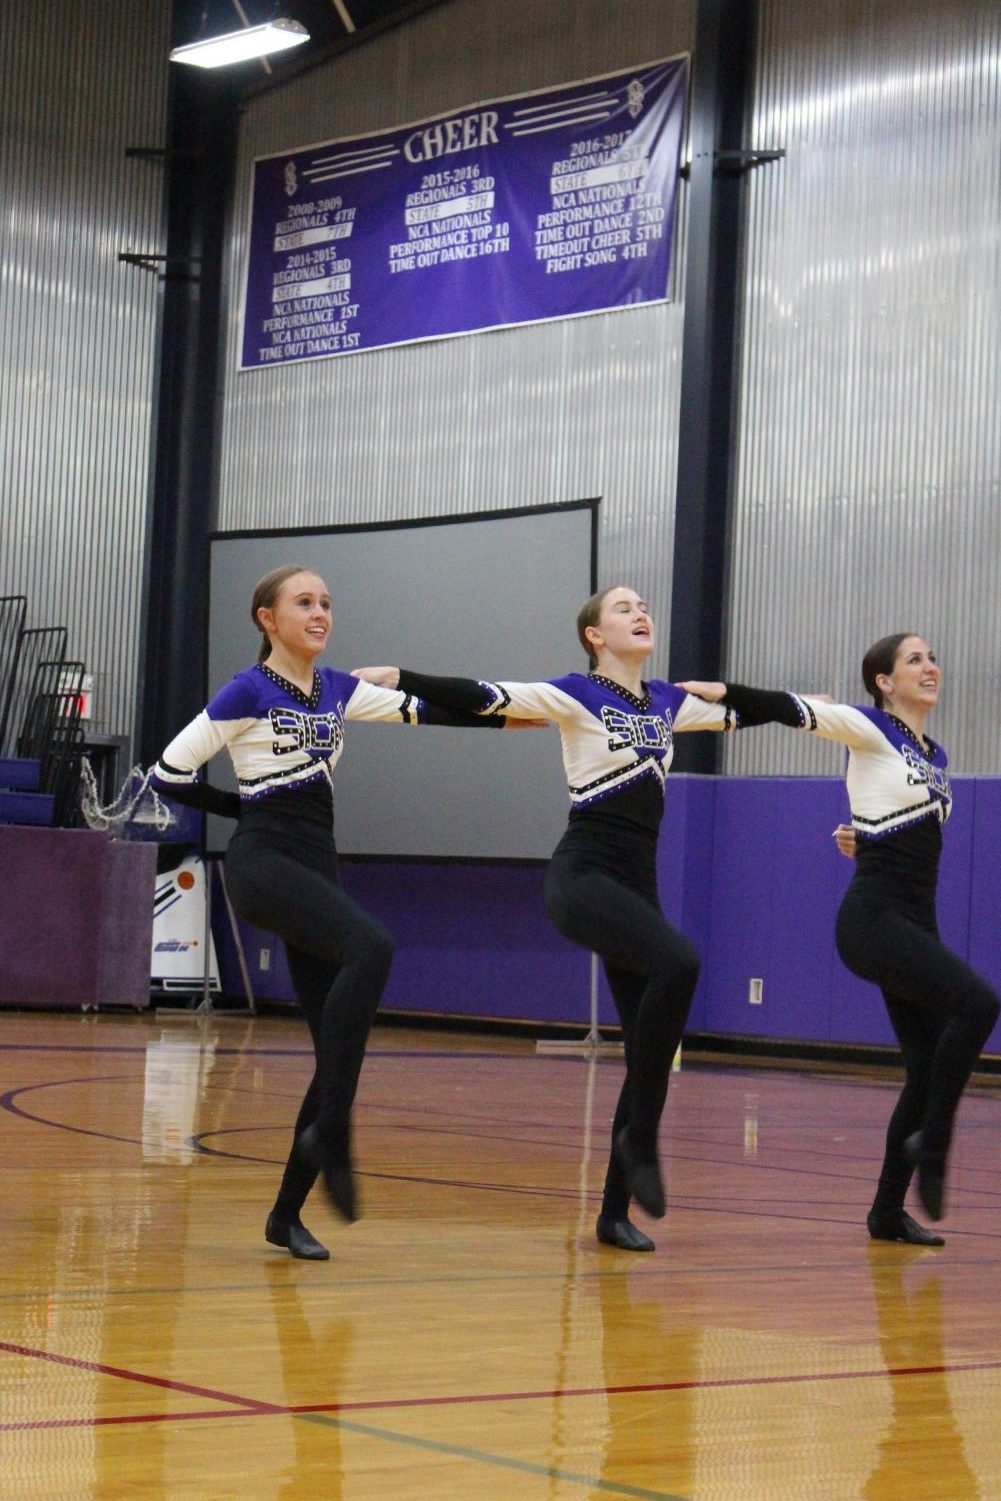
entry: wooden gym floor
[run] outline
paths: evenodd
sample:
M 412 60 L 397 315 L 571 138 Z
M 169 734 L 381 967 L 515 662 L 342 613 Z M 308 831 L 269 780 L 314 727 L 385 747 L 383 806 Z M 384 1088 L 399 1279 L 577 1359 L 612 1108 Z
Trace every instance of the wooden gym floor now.
M 942 1251 L 870 1243 L 863 1227 L 895 1086 L 887 1075 L 686 1061 L 672 1083 L 662 1139 L 671 1205 L 652 1256 L 599 1248 L 593 1234 L 620 1061 L 536 1053 L 531 1042 L 377 1029 L 364 1070 L 356 1119 L 364 1219 L 345 1227 L 314 1194 L 304 1219 L 332 1248 L 329 1263 L 299 1262 L 265 1244 L 262 1231 L 309 1066 L 303 1027 L 293 1020 L 53 1016 L 0 1014 L 0 1224 L 0 1498 L 7 1501 L 168 1498 L 172 1501 L 556 1501 L 607 1496 L 693 1501 L 927 1501 L 1001 1497 L 1001 1354 L 996 1326 L 1001 1266 L 1001 1115 L 996 1087 L 981 1079 L 962 1107 Z

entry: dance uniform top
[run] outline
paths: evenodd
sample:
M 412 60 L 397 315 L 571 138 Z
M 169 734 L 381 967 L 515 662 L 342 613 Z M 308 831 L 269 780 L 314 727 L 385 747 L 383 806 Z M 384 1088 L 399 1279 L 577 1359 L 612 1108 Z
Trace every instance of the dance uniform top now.
M 153 769 L 151 783 L 159 793 L 223 816 L 240 817 L 241 831 L 288 831 L 290 816 L 299 824 L 329 837 L 333 826 L 332 773 L 343 749 L 346 720 L 463 726 L 483 724 L 476 715 L 435 708 L 409 693 L 374 686 L 330 667 L 314 668 L 312 692 L 308 695 L 270 669 L 265 661 L 236 674 L 167 746 Z M 197 770 L 224 746 L 228 749 L 238 781 L 239 794 L 221 792 L 197 781 Z
M 663 814 L 665 779 L 673 758 L 675 733 L 693 730 L 730 730 L 738 727 L 740 715 L 725 705 L 709 704 L 671 683 L 655 680 L 644 684 L 641 698 L 599 674 L 572 673 L 557 679 L 535 683 L 489 682 L 433 676 L 400 670 L 400 689 L 454 709 L 467 709 L 488 716 L 507 713 L 519 717 L 552 719 L 559 727 L 570 800 L 570 825 L 640 836 L 655 840 Z
M 941 848 L 941 829 L 952 808 L 945 750 L 927 736 L 922 744 L 907 725 L 884 709 L 823 703 L 813 698 L 728 684 L 725 701 L 737 709 L 744 724 L 776 722 L 843 743 L 849 748 L 846 782 L 856 840 L 858 874 L 903 885 L 916 894 L 934 892 Z

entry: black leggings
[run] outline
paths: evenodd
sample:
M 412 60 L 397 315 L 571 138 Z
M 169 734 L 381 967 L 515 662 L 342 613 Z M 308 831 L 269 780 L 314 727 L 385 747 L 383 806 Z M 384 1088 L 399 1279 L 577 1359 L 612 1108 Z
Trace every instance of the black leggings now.
M 940 941 L 932 902 L 918 907 L 893 901 L 882 889 L 857 880 L 848 890 L 838 913 L 836 936 L 839 955 L 851 972 L 880 986 L 903 1056 L 906 1080 L 888 1127 L 885 1155 L 873 1207 L 890 1210 L 901 1209 L 913 1170 L 902 1148 L 907 1137 L 918 1130 L 922 1132 L 922 1153 L 944 1160 L 950 1144 L 955 1113 L 964 1088 L 999 1015 L 999 999 L 985 981 Z
M 389 931 L 346 896 L 339 882 L 336 849 L 278 844 L 266 835 L 249 832 L 235 834 L 225 857 L 227 890 L 235 910 L 248 923 L 276 934 L 285 944 L 293 986 L 311 1033 L 315 1057 L 314 1073 L 298 1113 L 293 1140 L 276 1207 L 290 1216 L 297 1215 L 317 1176 L 295 1143 L 304 1127 L 316 1121 L 321 1144 L 336 1158 L 347 1158 L 350 1144 L 350 1116 L 369 1032 L 388 976 L 394 945 Z
M 556 851 L 546 878 L 546 902 L 551 919 L 563 935 L 600 955 L 621 1023 L 625 1049 L 626 1073 L 613 1118 L 611 1152 L 605 1182 L 602 1214 L 617 1219 L 626 1217 L 631 1193 L 614 1148 L 615 1137 L 628 1124 L 631 1149 L 638 1162 L 655 1159 L 658 1128 L 667 1093 L 671 1065 L 683 1034 L 699 973 L 699 957 L 689 942 L 666 921 L 659 907 L 653 875 L 638 888 L 614 874 L 591 865 L 580 853 Z

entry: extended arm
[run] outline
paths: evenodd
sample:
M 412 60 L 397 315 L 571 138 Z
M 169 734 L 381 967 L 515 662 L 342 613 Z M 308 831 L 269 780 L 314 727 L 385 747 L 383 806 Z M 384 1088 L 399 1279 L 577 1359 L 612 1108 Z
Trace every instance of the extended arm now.
M 736 710 L 744 726 L 757 726 L 769 723 L 779 723 L 791 728 L 804 728 L 803 720 L 796 701 L 790 693 L 755 688 L 727 682 L 724 701 Z
M 709 702 L 727 704 L 736 710 L 743 726 L 777 723 L 816 734 L 819 738 L 832 740 L 855 748 L 880 746 L 883 737 L 864 712 L 852 706 L 833 703 L 824 695 L 801 695 L 790 692 L 759 689 L 732 683 L 686 682 L 679 685 L 688 692 Z
M 502 705 L 491 686 L 472 679 L 431 675 L 400 669 L 399 674 L 399 686 L 403 691 L 412 693 L 444 710 L 473 714 L 478 716 L 493 715 Z
M 432 702 L 426 692 L 402 680 L 411 676 L 392 669 L 378 669 L 378 682 L 369 677 L 367 668 L 352 674 L 355 682 L 345 707 L 345 718 L 375 722 L 396 722 L 466 728 L 472 727 L 502 729 L 506 722 L 503 716 L 487 719 L 474 710 L 469 702 L 435 698 Z M 438 679 L 427 679 L 434 684 Z
M 207 712 L 203 711 L 170 742 L 154 766 L 151 781 L 156 791 L 181 804 L 224 817 L 239 818 L 241 805 L 238 794 L 220 790 L 198 780 L 198 769 L 228 742 L 231 730 L 239 729 L 241 721 L 218 722 L 210 719 Z
M 502 716 L 508 721 L 540 721 L 565 719 L 575 706 L 557 683 L 544 681 L 532 683 L 480 681 L 466 678 L 431 675 L 394 667 L 356 669 L 354 675 L 368 682 L 394 687 L 423 701 L 457 713 L 463 712 L 491 718 Z

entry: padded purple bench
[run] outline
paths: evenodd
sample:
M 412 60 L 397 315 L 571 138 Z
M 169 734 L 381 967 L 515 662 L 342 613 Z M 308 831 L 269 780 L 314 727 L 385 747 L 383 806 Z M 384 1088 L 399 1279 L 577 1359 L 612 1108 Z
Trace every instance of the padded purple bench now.
M 106 834 L 88 830 L 0 826 L 0 1007 L 73 1008 L 105 1005 L 148 1006 L 150 999 L 150 964 L 156 855 L 156 845 L 111 840 Z

